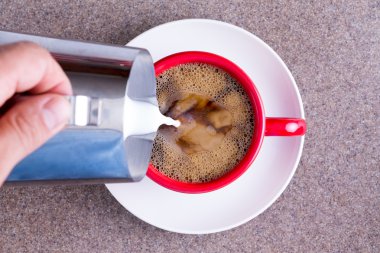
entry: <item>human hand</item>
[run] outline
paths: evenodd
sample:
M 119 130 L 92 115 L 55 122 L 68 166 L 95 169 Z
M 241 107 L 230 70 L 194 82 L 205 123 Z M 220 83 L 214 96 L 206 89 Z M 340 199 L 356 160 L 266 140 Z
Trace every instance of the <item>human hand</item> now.
M 68 102 L 62 95 L 70 95 L 72 91 L 71 85 L 67 77 L 61 68 L 48 51 L 35 44 L 28 42 L 22 42 L 3 46 L 0 46 L 0 111 L 9 106 L 4 113 L 0 113 L 0 186 L 1 186 L 15 165 L 22 159 L 40 146 L 63 128 L 69 117 L 70 113 L 70 107 Z M 20 93 L 27 93 L 27 96 L 16 96 Z

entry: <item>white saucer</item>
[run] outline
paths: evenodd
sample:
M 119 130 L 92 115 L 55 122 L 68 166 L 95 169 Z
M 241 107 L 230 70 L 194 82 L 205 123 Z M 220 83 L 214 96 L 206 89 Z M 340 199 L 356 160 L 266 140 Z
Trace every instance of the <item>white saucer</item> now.
M 219 190 L 204 194 L 187 194 L 175 192 L 162 187 L 146 177 L 140 183 L 118 184 L 106 184 L 107 188 L 122 205 L 137 217 L 157 227 L 170 231 L 191 234 L 204 234 L 227 230 L 238 226 L 254 218 L 266 209 L 277 199 L 287 186 L 293 175 L 299 162 L 303 147 L 304 137 L 265 137 L 261 151 L 249 170 L 233 183 Z M 238 27 L 226 23 L 210 20 L 193 19 L 172 22 L 161 25 L 145 32 L 131 41 L 128 46 L 147 48 L 155 61 L 177 52 L 194 50 L 211 52 L 222 56 L 234 62 L 239 66 L 249 75 L 256 85 L 262 97 L 267 116 L 292 117 L 304 118 L 302 102 L 295 82 L 287 67 L 275 52 L 266 44 L 254 35 Z

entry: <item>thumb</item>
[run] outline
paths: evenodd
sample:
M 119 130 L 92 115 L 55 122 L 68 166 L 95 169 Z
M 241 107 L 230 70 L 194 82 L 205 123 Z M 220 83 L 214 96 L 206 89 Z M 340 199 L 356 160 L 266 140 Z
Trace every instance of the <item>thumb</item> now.
M 70 112 L 70 107 L 68 102 L 63 96 L 55 94 L 44 94 L 29 97 L 17 103 L 4 114 L 0 119 L 0 186 L 5 180 L 14 166 L 26 156 L 39 147 L 51 137 L 62 129 L 67 122 Z

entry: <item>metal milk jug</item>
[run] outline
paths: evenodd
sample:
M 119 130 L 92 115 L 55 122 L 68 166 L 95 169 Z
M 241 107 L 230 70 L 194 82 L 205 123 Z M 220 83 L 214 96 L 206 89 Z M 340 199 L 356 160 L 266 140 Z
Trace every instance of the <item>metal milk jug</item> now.
M 18 164 L 7 179 L 7 183 L 98 183 L 139 181 L 144 177 L 147 170 L 151 154 L 153 142 L 158 126 L 143 127 L 135 122 L 145 115 L 135 110 L 140 107 L 129 108 L 129 104 L 149 105 L 158 110 L 155 75 L 152 59 L 148 51 L 144 49 L 100 44 L 52 38 L 4 31 L 0 31 L 0 45 L 20 41 L 32 41 L 49 50 L 53 56 L 63 68 L 70 80 L 73 87 L 73 96 L 68 97 L 72 110 L 72 116 L 66 128 Z M 150 125 L 149 119 L 144 120 L 149 123 L 143 125 Z

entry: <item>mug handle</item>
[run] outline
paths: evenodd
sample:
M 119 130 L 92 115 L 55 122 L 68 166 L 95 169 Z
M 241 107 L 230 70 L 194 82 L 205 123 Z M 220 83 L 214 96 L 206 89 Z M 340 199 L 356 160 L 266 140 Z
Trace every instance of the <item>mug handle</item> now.
M 265 136 L 301 136 L 305 134 L 306 132 L 306 123 L 304 119 L 294 118 L 277 118 L 267 117 L 266 120 Z

